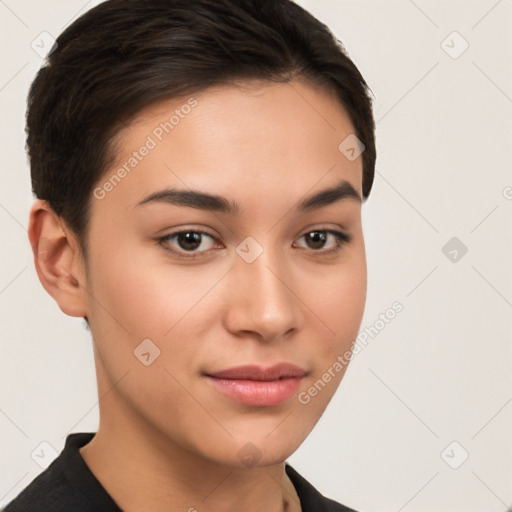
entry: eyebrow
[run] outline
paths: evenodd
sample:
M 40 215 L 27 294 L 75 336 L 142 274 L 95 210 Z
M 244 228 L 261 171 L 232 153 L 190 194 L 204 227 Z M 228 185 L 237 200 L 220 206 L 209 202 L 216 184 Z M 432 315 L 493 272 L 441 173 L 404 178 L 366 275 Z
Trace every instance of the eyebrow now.
M 184 206 L 209 211 L 213 211 L 235 216 L 239 215 L 240 211 L 240 207 L 236 201 L 231 201 L 219 195 L 213 195 L 203 192 L 191 190 L 171 189 L 165 189 L 151 194 L 138 203 L 136 207 L 153 203 L 166 203 L 178 206 Z M 348 181 L 342 180 L 334 187 L 319 192 L 302 200 L 296 205 L 295 210 L 300 213 L 304 213 L 313 210 L 330 205 L 341 200 L 350 198 L 362 202 L 360 195 Z

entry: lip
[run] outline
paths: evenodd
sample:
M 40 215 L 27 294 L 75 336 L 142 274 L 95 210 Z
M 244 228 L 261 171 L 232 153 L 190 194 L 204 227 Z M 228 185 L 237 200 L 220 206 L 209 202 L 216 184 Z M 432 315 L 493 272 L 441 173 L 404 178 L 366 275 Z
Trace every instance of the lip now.
M 279 363 L 269 367 L 264 367 L 256 365 L 247 365 L 235 367 L 212 373 L 206 373 L 207 376 L 223 379 L 235 379 L 261 381 L 273 381 L 282 378 L 294 378 L 306 376 L 306 371 L 298 366 L 288 363 Z
M 254 406 L 275 406 L 290 398 L 297 390 L 307 372 L 297 366 L 287 363 L 280 363 L 268 368 L 255 365 L 240 366 L 213 373 L 204 374 L 215 390 L 228 397 L 244 404 Z

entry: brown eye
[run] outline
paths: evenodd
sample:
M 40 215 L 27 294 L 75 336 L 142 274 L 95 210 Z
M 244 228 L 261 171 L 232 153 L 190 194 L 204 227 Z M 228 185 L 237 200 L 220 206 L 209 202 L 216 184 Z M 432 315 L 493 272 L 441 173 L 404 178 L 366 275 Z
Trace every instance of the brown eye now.
M 313 231 L 304 235 L 304 236 L 308 244 L 310 244 L 310 247 L 314 249 L 322 249 L 325 244 L 328 238 L 328 234 L 324 232 L 320 231 Z
M 349 243 L 351 239 L 350 235 L 340 231 L 332 230 L 314 230 L 305 234 L 300 237 L 305 239 L 308 248 L 312 249 L 317 252 L 324 253 L 335 251 L 341 248 L 344 244 Z M 325 246 L 328 241 L 330 236 L 334 238 L 334 244 L 331 244 L 331 247 L 325 250 L 321 251 Z
M 199 230 L 184 230 L 166 235 L 157 239 L 158 244 L 175 257 L 185 259 L 193 259 L 209 255 L 216 239 L 207 232 Z M 299 238 L 306 240 L 306 247 L 302 246 L 303 249 L 309 249 L 321 256 L 337 252 L 344 245 L 351 241 L 351 236 L 346 233 L 339 231 L 327 229 L 318 229 L 306 233 Z M 334 239 L 333 240 L 329 246 L 330 239 Z
M 202 234 L 194 232 L 183 232 L 176 235 L 176 240 L 179 246 L 183 249 L 188 251 L 197 249 L 200 246 Z
M 164 247 L 164 249 L 172 253 L 178 257 L 191 258 L 202 256 L 210 250 L 213 244 L 214 240 L 212 235 L 203 231 L 193 230 L 185 230 L 167 235 L 158 239 L 158 243 Z M 210 246 L 208 246 L 208 238 L 210 241 Z M 197 250 L 201 248 L 203 250 Z

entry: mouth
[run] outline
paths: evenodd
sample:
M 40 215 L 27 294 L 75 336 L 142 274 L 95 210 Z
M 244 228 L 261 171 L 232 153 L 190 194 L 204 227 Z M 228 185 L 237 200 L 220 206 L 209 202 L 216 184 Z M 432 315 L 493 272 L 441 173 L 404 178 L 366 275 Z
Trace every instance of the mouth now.
M 207 373 L 203 374 L 214 390 L 236 401 L 252 406 L 266 407 L 280 404 L 287 400 L 296 392 L 307 372 L 297 366 L 287 363 L 281 363 L 268 368 L 252 365 L 236 367 L 213 373 Z

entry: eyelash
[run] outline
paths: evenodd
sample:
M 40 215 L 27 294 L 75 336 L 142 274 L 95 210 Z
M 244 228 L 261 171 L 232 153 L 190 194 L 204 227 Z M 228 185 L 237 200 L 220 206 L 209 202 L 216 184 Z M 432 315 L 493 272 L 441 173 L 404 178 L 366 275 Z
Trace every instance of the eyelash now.
M 175 232 L 156 239 L 156 242 L 166 251 L 181 259 L 185 259 L 192 260 L 198 258 L 204 257 L 210 253 L 213 249 L 196 253 L 189 253 L 176 250 L 164 245 L 165 243 L 181 234 L 192 233 L 205 235 L 211 238 L 215 241 L 215 237 L 209 233 L 200 229 L 189 229 Z M 329 229 L 315 229 L 307 232 L 300 236 L 299 239 L 311 233 L 318 232 L 333 235 L 336 239 L 336 246 L 333 248 L 326 251 L 312 249 L 313 253 L 316 253 L 321 256 L 334 254 L 344 247 L 343 246 L 351 242 L 352 236 L 345 232 Z

